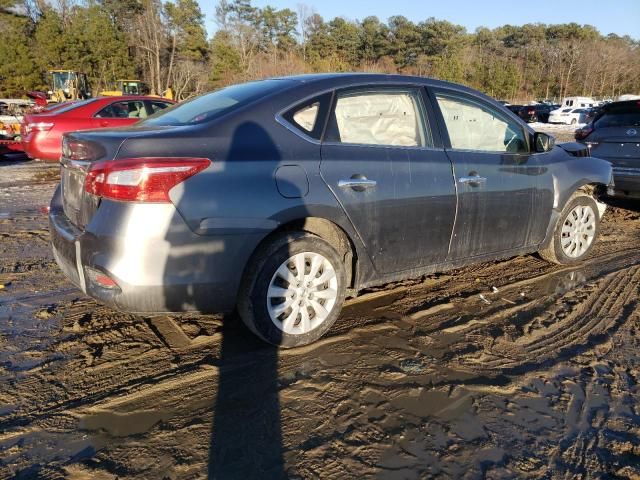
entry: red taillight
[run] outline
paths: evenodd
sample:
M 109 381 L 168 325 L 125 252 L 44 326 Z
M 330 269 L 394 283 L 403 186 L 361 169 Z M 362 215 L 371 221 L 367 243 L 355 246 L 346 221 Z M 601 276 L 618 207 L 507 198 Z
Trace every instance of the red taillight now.
M 594 130 L 595 129 L 591 126 L 586 126 L 582 128 L 577 130 L 576 130 L 574 135 L 576 140 L 583 140 L 591 134 Z
M 204 158 L 149 157 L 129 159 L 103 161 L 92 164 L 85 180 L 85 190 L 94 195 L 110 199 L 124 201 L 151 202 L 170 202 L 169 192 L 173 187 L 206 168 L 211 164 L 211 160 Z

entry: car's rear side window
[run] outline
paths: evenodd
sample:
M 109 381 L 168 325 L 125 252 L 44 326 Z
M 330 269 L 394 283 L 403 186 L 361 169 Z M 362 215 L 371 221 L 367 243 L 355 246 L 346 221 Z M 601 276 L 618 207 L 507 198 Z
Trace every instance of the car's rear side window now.
M 349 144 L 412 147 L 433 147 L 433 141 L 422 104 L 420 93 L 418 89 L 390 88 L 380 89 L 354 90 L 338 93 L 332 118 L 332 134 L 328 140 Z
M 319 102 L 315 102 L 310 105 L 305 106 L 294 113 L 292 119 L 293 117 L 294 122 L 298 125 L 304 130 L 308 132 L 312 131 L 315 125 L 318 115 L 320 105 Z
M 306 136 L 316 140 L 320 140 L 324 127 L 327 113 L 330 107 L 332 93 L 325 93 L 313 98 L 302 101 L 282 114 L 282 118 L 293 127 Z
M 612 106 L 603 112 L 601 116 L 595 121 L 596 128 L 617 127 L 636 127 L 640 126 L 640 102 L 628 105 Z

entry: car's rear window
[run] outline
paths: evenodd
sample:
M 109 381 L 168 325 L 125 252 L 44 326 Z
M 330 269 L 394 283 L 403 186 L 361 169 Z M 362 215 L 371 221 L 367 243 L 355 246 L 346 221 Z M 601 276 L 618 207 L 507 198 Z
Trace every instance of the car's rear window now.
M 228 87 L 198 96 L 193 99 L 176 105 L 153 115 L 142 123 L 149 125 L 177 126 L 203 123 L 220 116 L 234 109 L 239 108 L 261 98 L 269 95 L 290 85 L 290 81 L 272 79 L 245 83 Z
M 89 99 L 80 101 L 73 101 L 68 105 L 53 109 L 51 112 L 52 113 L 58 114 L 67 112 L 95 101 L 97 99 L 93 98 Z M 47 114 L 47 111 L 42 112 Z
M 615 127 L 640 126 L 640 102 L 633 102 L 635 103 L 620 105 L 612 105 L 602 112 L 601 116 L 596 120 L 595 125 L 598 128 Z

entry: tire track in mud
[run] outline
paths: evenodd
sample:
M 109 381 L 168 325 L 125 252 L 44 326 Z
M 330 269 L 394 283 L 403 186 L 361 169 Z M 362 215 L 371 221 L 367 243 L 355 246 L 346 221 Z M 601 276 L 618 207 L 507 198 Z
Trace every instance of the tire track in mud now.
M 635 266 L 629 269 L 607 275 L 604 279 L 577 289 L 570 299 L 565 295 L 544 309 L 543 313 L 535 316 L 529 324 L 537 323 L 551 326 L 540 328 L 540 331 L 533 330 L 517 337 L 516 341 L 509 341 L 501 337 L 488 349 L 487 354 L 502 357 L 496 360 L 481 359 L 481 371 L 499 370 L 506 374 L 516 374 L 537 365 L 542 365 L 551 358 L 557 361 L 561 360 L 567 349 L 593 341 L 593 336 L 602 336 L 625 320 L 638 315 L 637 306 L 638 287 L 640 283 L 640 267 Z
M 71 330 L 81 322 L 90 333 L 86 336 L 68 338 L 65 342 L 76 347 L 69 350 L 61 342 L 52 347 L 56 350 L 81 352 L 79 356 L 66 367 L 72 373 L 64 377 L 64 401 L 54 394 L 51 400 L 44 399 L 29 409 L 16 411 L 1 423 L 7 427 L 24 424 L 66 409 L 74 409 L 113 396 L 125 394 L 162 382 L 178 378 L 182 374 L 206 365 L 216 367 L 215 342 L 211 338 L 177 352 L 168 350 L 139 317 L 116 314 L 106 307 L 98 306 L 91 300 L 80 300 L 68 309 L 58 306 L 64 317 L 66 328 Z M 481 376 L 481 380 L 501 374 L 514 374 L 544 363 L 544 355 L 554 354 L 586 338 L 580 335 L 601 324 L 599 313 L 616 302 L 607 301 L 599 310 L 581 308 L 562 322 L 573 326 L 574 336 L 569 336 L 558 327 L 554 333 L 527 343 L 512 344 L 502 339 L 481 353 L 501 358 L 489 360 L 485 357 L 465 356 L 451 344 L 445 359 L 458 356 L 459 360 L 448 365 L 455 370 L 467 370 Z M 369 322 L 366 327 L 358 329 L 352 326 L 348 335 L 332 335 L 311 346 L 284 352 L 281 363 L 281 370 L 291 368 L 313 356 L 315 351 L 340 349 L 363 333 L 370 335 L 376 331 Z M 126 338 L 139 346 L 145 337 L 147 347 L 144 351 L 133 354 L 126 349 L 109 351 L 110 359 L 87 365 L 87 356 L 91 356 L 92 345 L 118 344 Z M 624 298 L 628 299 L 640 275 L 640 270 L 636 266 L 632 272 L 618 272 L 606 277 L 607 298 L 611 301 L 618 285 L 627 285 Z M 472 336 L 488 324 L 507 320 L 520 311 L 528 311 L 532 304 L 528 303 L 506 309 L 502 306 L 487 320 L 472 326 L 464 332 L 464 336 Z M 51 380 L 48 374 L 40 372 L 20 386 L 29 391 L 46 391 Z M 437 348 L 438 332 L 451 322 L 450 311 L 445 311 L 430 319 L 428 331 L 432 333 Z M 237 363 L 239 368 L 254 361 L 262 346 L 258 345 L 256 349 L 246 354 L 244 362 Z M 548 275 L 544 274 L 538 278 L 528 279 L 512 284 L 515 288 L 545 280 Z M 582 328 L 579 320 L 589 318 L 589 313 L 595 320 Z M 470 295 L 462 303 L 475 304 L 477 299 Z M 377 320 L 377 325 L 383 329 L 390 320 Z M 356 303 L 356 311 L 367 306 L 367 301 Z M 596 288 L 586 302 L 598 298 Z M 546 312 L 548 305 L 542 304 L 541 311 Z M 399 360 L 403 356 L 388 352 Z M 534 364 L 530 360 L 533 355 L 538 359 Z M 346 316 L 352 315 L 347 306 Z M 611 321 L 619 321 L 620 314 Z M 564 296 L 555 302 L 562 303 Z M 611 326 L 608 322 L 604 330 Z M 445 377 L 441 381 L 451 381 Z M 474 381 L 468 378 L 465 383 Z

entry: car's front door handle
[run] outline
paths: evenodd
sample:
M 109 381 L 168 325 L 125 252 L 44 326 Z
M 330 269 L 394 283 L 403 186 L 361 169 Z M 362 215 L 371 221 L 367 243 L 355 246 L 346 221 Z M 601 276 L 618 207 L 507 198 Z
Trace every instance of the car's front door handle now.
M 473 175 L 475 176 L 473 176 L 459 177 L 458 182 L 462 184 L 468 184 L 472 186 L 478 186 L 486 183 L 487 179 L 487 178 Z
M 349 179 L 343 179 L 338 181 L 338 187 L 343 188 L 350 188 L 356 191 L 363 191 L 367 189 L 375 187 L 378 183 L 374 180 L 370 180 L 365 177 L 354 176 Z

